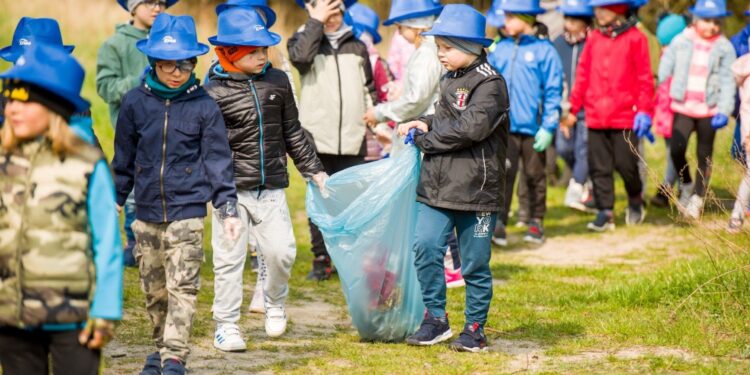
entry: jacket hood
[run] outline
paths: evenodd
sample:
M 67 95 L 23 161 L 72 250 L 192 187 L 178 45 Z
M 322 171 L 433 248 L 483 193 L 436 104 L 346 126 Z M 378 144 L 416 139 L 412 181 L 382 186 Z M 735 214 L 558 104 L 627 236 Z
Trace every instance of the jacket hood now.
M 142 30 L 135 27 L 130 23 L 125 23 L 121 24 L 118 24 L 115 29 L 116 33 L 120 34 L 140 40 L 148 37 L 149 31 L 147 30 Z

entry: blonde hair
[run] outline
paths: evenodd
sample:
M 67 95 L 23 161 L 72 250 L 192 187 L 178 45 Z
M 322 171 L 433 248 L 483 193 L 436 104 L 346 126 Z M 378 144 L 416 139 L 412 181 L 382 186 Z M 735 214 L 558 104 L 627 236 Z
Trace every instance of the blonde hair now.
M 56 113 L 49 110 L 49 119 L 48 128 L 44 135 L 50 142 L 53 152 L 59 156 L 64 156 L 77 154 L 81 149 L 83 142 L 80 138 L 76 136 L 70 128 L 67 121 L 63 117 Z M 0 146 L 5 151 L 9 153 L 15 151 L 21 142 L 16 136 L 7 118 L 0 132 Z

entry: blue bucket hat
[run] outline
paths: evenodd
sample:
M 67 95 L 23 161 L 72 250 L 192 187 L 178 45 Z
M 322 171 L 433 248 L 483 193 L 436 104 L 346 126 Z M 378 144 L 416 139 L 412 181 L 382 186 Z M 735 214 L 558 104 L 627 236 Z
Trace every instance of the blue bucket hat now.
M 151 29 L 147 39 L 139 40 L 136 44 L 136 48 L 142 52 L 147 56 L 155 59 L 168 60 L 181 60 L 196 57 L 207 53 L 210 48 L 206 45 L 198 42 L 194 19 L 190 16 L 174 16 L 164 13 L 158 15 Z
M 257 9 L 253 8 L 239 7 L 233 7 L 219 14 L 218 19 L 218 34 L 208 39 L 212 45 L 221 46 L 249 46 L 264 47 L 276 45 L 282 40 L 281 36 L 268 30 L 260 13 Z
M 345 7 L 347 9 L 357 2 L 357 0 L 344 0 L 343 3 Z M 305 8 L 305 0 L 296 0 L 296 2 L 300 7 Z M 317 0 L 320 1 L 322 0 Z
M 117 0 L 118 4 L 124 9 L 127 11 L 129 11 L 129 9 L 127 7 L 128 0 Z M 166 7 L 168 8 L 172 6 L 180 0 L 167 0 L 166 3 L 167 4 Z
M 276 14 L 268 5 L 268 0 L 229 0 L 225 3 L 217 5 L 216 10 L 217 17 L 224 11 L 233 7 L 251 7 L 256 8 L 261 12 L 264 17 L 266 26 L 269 28 L 275 24 L 277 18 Z
M 0 58 L 12 63 L 16 61 L 24 52 L 29 47 L 36 44 L 46 44 L 58 46 L 70 53 L 74 50 L 75 46 L 63 45 L 62 37 L 58 23 L 56 20 L 48 18 L 40 18 L 22 17 L 18 23 L 14 32 L 11 45 L 5 47 L 0 50 Z
M 624 4 L 631 6 L 633 5 L 631 0 L 591 0 L 589 4 L 590 6 L 595 7 L 600 7 L 613 5 Z
M 485 47 L 490 46 L 494 40 L 486 38 L 485 34 L 486 22 L 484 15 L 469 5 L 461 4 L 450 4 L 445 6 L 443 11 L 430 31 L 424 32 L 421 35 L 440 37 L 448 37 L 462 39 L 479 44 Z
M 590 6 L 588 0 L 563 0 L 561 5 L 556 10 L 566 16 L 581 17 L 593 17 L 594 15 L 593 7 Z
M 728 11 L 727 12 L 725 0 L 698 0 L 695 5 L 688 10 L 695 16 L 706 19 L 723 18 L 730 16 L 732 13 Z
M 39 43 L 29 46 L 10 69 L 0 74 L 4 86 L 20 81 L 40 88 L 54 95 L 59 99 L 70 104 L 76 112 L 85 112 L 91 104 L 80 95 L 85 75 L 83 67 L 63 47 Z
M 378 31 L 378 28 L 380 23 L 380 19 L 376 12 L 367 6 L 360 4 L 354 4 L 353 6 L 347 9 L 345 16 L 345 21 L 353 27 L 353 32 L 358 39 L 363 32 L 367 32 L 373 37 L 373 41 L 376 45 L 381 42 L 382 38 Z
M 502 28 L 505 24 L 505 12 L 500 8 L 500 4 L 503 0 L 494 0 L 490 8 L 487 12 L 486 17 L 486 22 L 490 25 L 496 28 Z
M 507 13 L 529 14 L 534 15 L 542 14 L 546 12 L 540 5 L 540 0 L 500 0 L 499 10 L 500 9 Z
M 389 18 L 383 22 L 383 26 L 389 26 L 404 20 L 429 16 L 438 16 L 444 8 L 439 3 L 432 0 L 393 0 L 390 10 Z

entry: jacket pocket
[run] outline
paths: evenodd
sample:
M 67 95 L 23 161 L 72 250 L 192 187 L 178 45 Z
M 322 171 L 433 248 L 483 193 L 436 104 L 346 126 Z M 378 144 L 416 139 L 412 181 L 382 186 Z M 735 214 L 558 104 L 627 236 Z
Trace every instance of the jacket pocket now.
M 209 185 L 205 173 L 203 165 L 199 162 L 191 163 L 175 163 L 169 167 L 165 180 L 166 188 L 169 193 L 167 198 L 170 202 L 179 204 L 192 203 L 203 203 L 208 201 L 209 191 Z
M 143 205 L 147 206 L 156 204 L 160 199 L 159 170 L 158 168 L 151 166 L 147 166 L 136 163 L 135 166 L 135 177 L 134 192 L 136 201 L 138 205 Z

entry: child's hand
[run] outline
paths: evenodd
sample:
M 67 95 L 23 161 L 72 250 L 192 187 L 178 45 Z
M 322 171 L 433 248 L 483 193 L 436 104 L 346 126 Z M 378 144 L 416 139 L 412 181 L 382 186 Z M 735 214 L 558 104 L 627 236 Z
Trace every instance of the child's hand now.
M 561 125 L 560 129 L 561 133 L 565 139 L 571 139 L 570 128 L 561 124 Z
M 307 3 L 305 6 L 311 18 L 313 18 L 323 23 L 327 21 L 329 17 L 341 11 L 341 0 L 331 0 L 330 2 L 327 0 L 318 0 L 313 8 L 312 3 Z
M 429 131 L 428 125 L 421 121 L 410 121 L 410 122 L 399 124 L 398 128 L 398 132 L 401 137 L 406 136 L 411 128 L 416 128 L 420 130 L 425 133 Z
M 314 175 L 313 175 L 311 179 L 315 183 L 324 199 L 329 197 L 330 195 L 328 191 L 325 186 L 328 179 L 329 179 L 329 175 L 325 172 L 320 172 Z
M 377 120 L 375 116 L 375 111 L 374 107 L 370 107 L 367 111 L 363 117 L 363 120 L 367 126 L 371 127 L 377 124 Z
M 119 215 L 122 211 L 122 206 L 120 206 L 116 204 L 116 209 Z
M 576 116 L 572 114 L 569 113 L 566 117 L 561 120 L 561 125 L 566 128 L 570 128 L 574 126 L 577 120 Z
M 89 319 L 84 328 L 79 335 L 79 343 L 91 350 L 101 350 L 114 336 L 114 322 L 102 319 Z
M 728 116 L 724 115 L 725 114 L 718 113 L 712 118 L 711 123 L 713 129 L 718 130 L 725 127 L 728 124 L 729 120 Z

